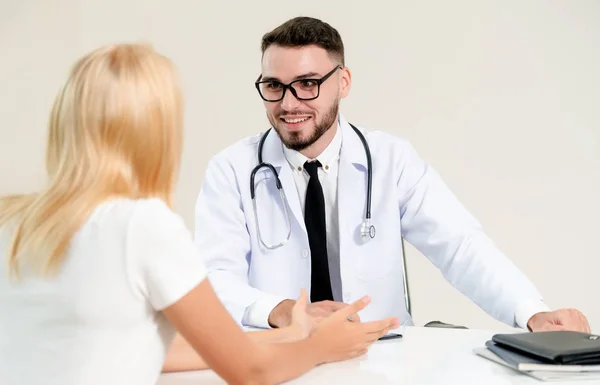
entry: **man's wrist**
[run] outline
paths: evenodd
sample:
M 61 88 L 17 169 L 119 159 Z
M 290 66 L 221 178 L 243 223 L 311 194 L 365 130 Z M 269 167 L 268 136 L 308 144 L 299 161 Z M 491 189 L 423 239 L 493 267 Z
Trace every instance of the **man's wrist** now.
M 535 313 L 537 314 L 533 314 L 527 321 L 526 329 L 531 332 L 532 331 L 534 330 L 535 326 L 535 319 L 538 314 L 541 314 L 539 313 Z
M 269 325 L 273 328 L 280 328 L 289 326 L 291 323 L 291 319 L 292 309 L 296 301 L 287 299 L 281 302 L 273 309 L 269 315 L 268 320 Z
M 250 326 L 265 329 L 273 327 L 269 323 L 269 317 L 274 308 L 283 301 L 289 298 L 269 294 L 265 294 L 259 298 L 252 304 L 246 308 L 242 322 L 246 326 Z
M 515 314 L 515 321 L 517 326 L 525 330 L 530 330 L 530 327 L 532 319 L 537 314 L 551 311 L 549 307 L 541 300 L 526 300 L 521 302 L 517 308 Z

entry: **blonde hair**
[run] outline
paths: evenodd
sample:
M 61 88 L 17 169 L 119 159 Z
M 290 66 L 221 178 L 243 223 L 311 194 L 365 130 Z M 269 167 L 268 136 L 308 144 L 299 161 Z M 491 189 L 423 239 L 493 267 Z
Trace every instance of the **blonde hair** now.
M 182 128 L 183 114 L 182 99 L 175 67 L 170 60 L 154 51 L 150 46 L 138 44 L 120 44 L 100 48 L 81 58 L 72 69 L 66 82 L 56 97 L 50 116 L 46 161 L 49 184 L 37 194 L 5 197 L 0 200 L 0 227 L 14 220 L 15 230 L 8 252 L 9 271 L 18 275 L 20 262 L 28 262 L 48 275 L 61 265 L 71 240 L 98 204 L 113 197 L 139 198 L 159 198 L 172 206 L 172 196 L 178 172 L 182 147 Z

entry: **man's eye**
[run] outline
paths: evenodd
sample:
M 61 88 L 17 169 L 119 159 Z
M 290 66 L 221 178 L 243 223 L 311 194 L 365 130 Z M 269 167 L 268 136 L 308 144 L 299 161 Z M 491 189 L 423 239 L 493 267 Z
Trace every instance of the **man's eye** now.
M 272 90 L 276 90 L 281 88 L 281 84 L 276 82 L 270 82 L 266 84 L 267 88 Z
M 307 79 L 308 80 L 302 80 L 300 83 L 303 88 L 311 88 L 316 86 L 317 84 L 315 80 L 311 80 Z

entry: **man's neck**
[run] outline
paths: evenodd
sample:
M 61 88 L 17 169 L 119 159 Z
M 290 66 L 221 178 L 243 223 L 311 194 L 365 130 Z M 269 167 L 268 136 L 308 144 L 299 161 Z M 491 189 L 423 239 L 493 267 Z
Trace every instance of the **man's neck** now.
M 314 159 L 318 157 L 329 145 L 333 140 L 336 134 L 338 127 L 339 129 L 337 119 L 332 126 L 314 143 L 310 146 L 300 151 L 300 153 L 309 159 Z

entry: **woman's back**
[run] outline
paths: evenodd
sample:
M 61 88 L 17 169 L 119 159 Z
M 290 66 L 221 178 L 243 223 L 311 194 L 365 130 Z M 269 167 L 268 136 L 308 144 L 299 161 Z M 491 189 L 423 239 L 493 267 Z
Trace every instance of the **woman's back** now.
M 142 45 L 121 44 L 97 49 L 78 60 L 56 98 L 50 115 L 46 164 L 48 183 L 37 193 L 0 198 L 0 385 L 138 385 L 153 385 L 157 380 L 176 327 L 193 348 L 192 360 L 200 357 L 229 383 L 279 383 L 293 378 L 321 363 L 350 358 L 364 353 L 367 346 L 398 323 L 396 319 L 364 324 L 349 322 L 349 317 L 361 310 L 368 302 L 360 300 L 324 320 L 309 338 L 287 344 L 269 344 L 258 347 L 235 323 L 212 289 L 202 261 L 182 220 L 170 210 L 182 149 L 183 102 L 176 69 L 169 59 Z M 294 307 L 295 313 L 305 313 L 307 297 L 305 292 Z
M 0 384 L 153 384 L 160 372 L 166 351 L 175 331 L 159 311 L 177 300 L 204 279 L 205 273 L 203 265 L 195 252 L 191 237 L 182 220 L 158 199 L 135 200 L 127 199 L 113 199 L 100 204 L 73 238 L 63 263 L 56 276 L 44 278 L 38 275 L 30 275 L 23 268 L 20 279 L 11 282 L 5 262 L 0 264 L 0 378 Z M 13 233 L 8 225 L 0 229 L 0 256 L 5 257 Z

